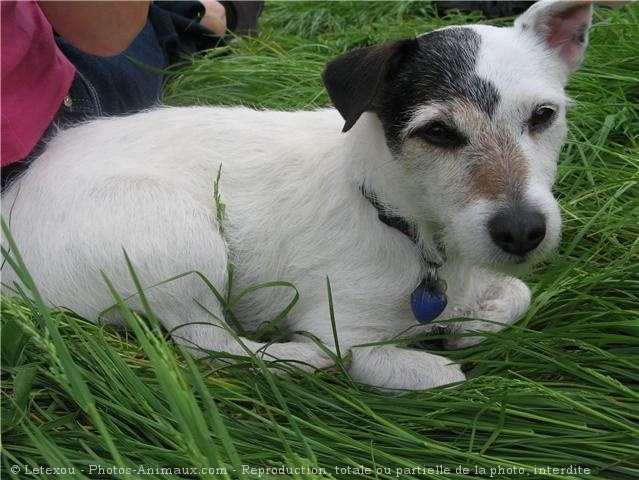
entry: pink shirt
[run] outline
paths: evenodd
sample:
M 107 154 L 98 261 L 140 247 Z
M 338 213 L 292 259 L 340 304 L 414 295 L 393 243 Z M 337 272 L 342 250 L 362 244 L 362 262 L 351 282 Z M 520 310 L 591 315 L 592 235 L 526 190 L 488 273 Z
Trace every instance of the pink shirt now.
M 70 87 L 75 73 L 75 68 L 58 48 L 55 42 L 52 27 L 37 4 L 33 2 L 1 0 L 1 7 L 1 125 L 1 165 L 4 166 L 26 157 L 37 143 L 53 119 Z

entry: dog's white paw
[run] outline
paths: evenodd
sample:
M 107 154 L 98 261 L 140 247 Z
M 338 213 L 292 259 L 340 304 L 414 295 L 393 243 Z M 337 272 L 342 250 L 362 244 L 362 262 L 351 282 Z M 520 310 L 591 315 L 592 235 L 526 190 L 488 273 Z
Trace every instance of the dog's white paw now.
M 382 389 L 395 390 L 423 390 L 466 380 L 461 367 L 447 358 L 421 351 L 387 345 L 378 347 L 353 348 L 352 353 L 353 357 L 349 370 L 352 377 L 356 380 Z
M 300 369 L 312 372 L 313 371 L 330 367 L 335 363 L 328 353 L 322 350 L 312 342 L 290 341 L 292 342 L 270 344 L 267 348 L 258 352 L 265 361 L 272 362 L 282 362 L 289 363 Z
M 456 333 L 479 332 L 497 332 L 502 330 L 507 326 L 516 322 L 525 314 L 530 305 L 531 297 L 530 289 L 520 280 L 513 277 L 506 277 L 505 280 L 493 285 L 487 289 L 484 297 L 475 307 L 470 309 L 465 316 L 477 319 L 457 323 L 453 325 L 452 329 Z M 444 344 L 446 348 L 453 349 L 463 348 L 475 345 L 485 340 L 485 336 L 477 335 L 460 337 L 446 340 Z

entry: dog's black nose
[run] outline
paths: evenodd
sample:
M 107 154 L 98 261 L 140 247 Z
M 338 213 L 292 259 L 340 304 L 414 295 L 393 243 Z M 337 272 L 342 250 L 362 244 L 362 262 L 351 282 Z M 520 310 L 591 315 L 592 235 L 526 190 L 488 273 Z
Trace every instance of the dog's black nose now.
M 502 250 L 508 253 L 522 256 L 536 248 L 544 238 L 546 233 L 545 216 L 539 212 L 519 207 L 521 208 L 509 208 L 498 213 L 488 222 L 488 229 L 491 237 L 495 244 L 499 246 Z

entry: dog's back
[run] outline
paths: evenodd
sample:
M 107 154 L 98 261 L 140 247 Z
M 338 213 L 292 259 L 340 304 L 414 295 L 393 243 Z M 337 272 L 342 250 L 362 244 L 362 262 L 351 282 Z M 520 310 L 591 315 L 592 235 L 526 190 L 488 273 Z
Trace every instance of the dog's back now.
M 29 245 L 21 252 L 32 276 L 46 297 L 91 319 L 114 302 L 105 292 L 78 296 L 83 287 L 92 284 L 87 277 L 117 262 L 105 258 L 124 247 L 130 252 L 136 246 L 123 243 L 129 234 L 137 243 L 152 249 L 157 240 L 173 236 L 176 252 L 157 250 L 157 264 L 152 267 L 159 281 L 181 272 L 169 267 L 162 259 L 186 258 L 190 252 L 201 251 L 201 247 L 189 249 L 181 244 L 181 237 L 205 241 L 195 233 L 185 233 L 202 218 L 208 218 L 210 232 L 202 233 L 212 239 L 220 227 L 214 195 L 218 173 L 221 200 L 250 223 L 272 223 L 274 228 L 282 230 L 274 205 L 294 213 L 297 209 L 285 207 L 288 202 L 299 203 L 299 197 L 312 183 L 318 168 L 332 169 L 331 156 L 313 161 L 313 151 L 320 155 L 343 141 L 335 127 L 339 115 L 333 110 L 310 112 L 270 112 L 238 108 L 193 107 L 177 108 L 166 107 L 132 116 L 97 120 L 62 132 L 53 139 L 45 152 L 3 196 L 2 215 L 10 224 L 12 235 L 18 245 Z M 117 272 L 104 272 L 133 288 L 126 272 L 120 267 Z M 11 268 L 3 268 L 3 285 L 11 285 L 15 277 Z M 183 267 L 208 270 L 199 260 L 194 263 L 182 261 Z M 37 232 L 56 232 L 46 236 Z M 185 211 L 194 218 L 184 218 Z

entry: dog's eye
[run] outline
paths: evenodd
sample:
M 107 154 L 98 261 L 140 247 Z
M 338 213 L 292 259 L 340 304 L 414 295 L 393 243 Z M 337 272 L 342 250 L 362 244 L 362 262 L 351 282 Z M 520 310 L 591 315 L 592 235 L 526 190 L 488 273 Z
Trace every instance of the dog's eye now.
M 466 138 L 456 130 L 440 122 L 433 122 L 415 131 L 412 135 L 418 137 L 434 146 L 451 149 L 463 146 L 467 143 Z
M 556 110 L 554 107 L 547 105 L 543 105 L 536 108 L 529 120 L 528 123 L 530 130 L 535 132 L 539 132 L 543 130 L 549 126 L 555 118 Z

